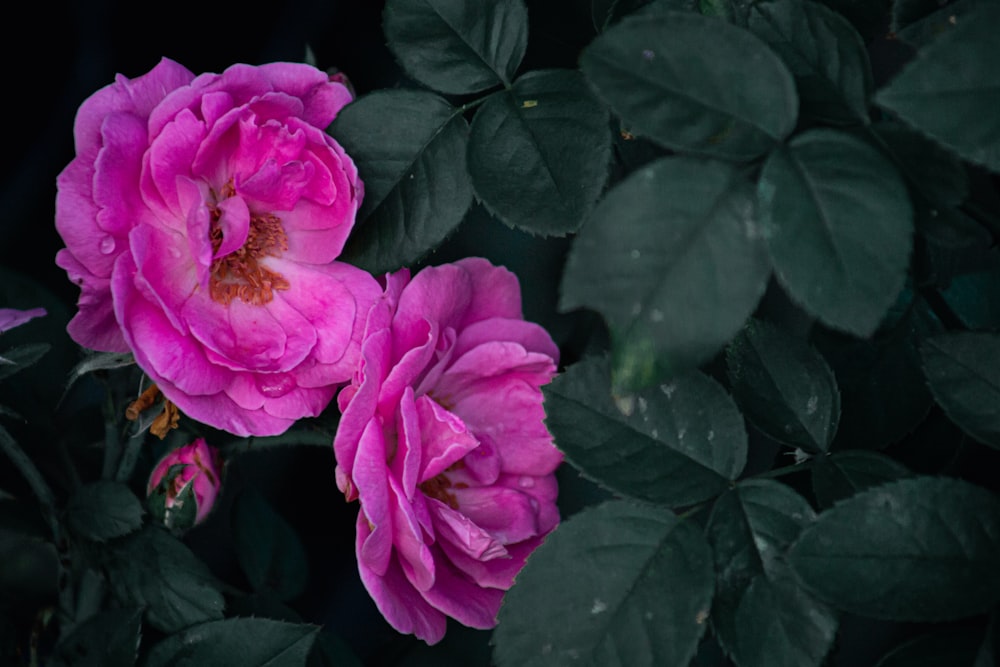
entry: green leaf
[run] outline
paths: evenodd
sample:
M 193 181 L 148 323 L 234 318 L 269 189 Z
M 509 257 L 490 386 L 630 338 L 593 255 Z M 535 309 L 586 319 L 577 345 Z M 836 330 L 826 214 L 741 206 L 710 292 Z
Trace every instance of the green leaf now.
M 607 361 L 591 358 L 574 364 L 543 389 L 546 408 L 546 425 L 569 461 L 589 478 L 617 492 L 651 502 L 674 507 L 700 502 L 722 493 L 743 469 L 746 457 L 746 434 L 741 415 L 723 388 L 708 376 L 695 371 L 677 376 L 661 387 L 641 392 L 616 406 L 610 397 Z
M 837 501 L 848 498 L 863 490 L 905 477 L 909 477 L 912 473 L 903 465 L 880 453 L 861 450 L 848 450 L 817 459 L 811 470 L 811 482 L 819 506 L 825 508 L 833 506 Z
M 143 508 L 139 500 L 124 483 L 103 480 L 84 485 L 69 498 L 67 505 L 67 522 L 70 529 L 81 537 L 98 542 L 125 535 L 140 528 L 142 524 Z
M 862 337 L 872 334 L 904 286 L 912 242 L 912 211 L 906 186 L 890 161 L 867 143 L 841 131 L 816 129 L 798 135 L 785 147 L 774 152 L 765 163 L 758 186 L 761 220 L 778 279 L 796 303 L 828 325 Z
M 749 161 L 769 151 L 795 128 L 798 104 L 793 77 L 777 55 L 755 36 L 735 26 L 691 12 L 665 11 L 648 16 L 625 19 L 593 40 L 580 57 L 581 69 L 634 135 L 647 136 L 665 147 L 680 151 Z
M 882 147 L 906 180 L 914 209 L 916 229 L 931 243 L 944 248 L 959 248 L 970 245 L 987 246 L 991 238 L 981 226 L 956 209 L 969 195 L 969 179 L 964 163 L 955 155 L 918 132 L 897 122 L 881 122 L 872 126 L 876 143 Z
M 840 414 L 840 396 L 834 375 L 820 354 L 806 342 L 787 333 L 767 321 L 751 319 L 740 334 L 729 345 L 726 358 L 729 379 L 735 399 L 749 419 L 762 431 L 777 441 L 815 453 L 827 451 L 836 432 Z
M 833 448 L 884 448 L 898 441 L 912 431 L 927 415 L 933 403 L 922 372 L 918 343 L 923 337 L 939 330 L 940 324 L 932 318 L 922 300 L 918 299 L 911 304 L 906 300 L 905 315 L 896 322 L 884 324 L 873 338 L 863 339 L 823 329 L 815 329 L 812 341 L 833 369 L 841 395 L 841 417 Z M 904 289 L 903 297 L 912 301 L 912 293 Z
M 394 270 L 414 262 L 440 243 L 461 221 L 472 201 L 472 189 L 466 169 L 466 150 L 468 127 L 460 112 L 443 99 L 429 92 L 402 90 L 383 90 L 361 97 L 344 108 L 331 125 L 330 132 L 356 161 L 365 189 L 365 198 L 355 227 L 341 258 L 376 274 Z
M 697 11 L 698 0 L 591 0 L 591 10 L 592 20 L 596 31 L 601 32 L 624 17 L 631 14 L 640 15 L 650 15 L 646 12 L 652 12 L 664 10 L 678 10 Z
M 921 347 L 927 383 L 934 397 L 951 420 L 972 437 L 994 448 L 1000 448 L 1000 333 L 959 332 L 939 335 L 927 339 Z
M 614 501 L 583 510 L 565 522 L 533 553 L 501 607 L 494 636 L 494 659 L 499 667 L 551 667 L 565 665 L 591 665 L 595 667 L 635 667 L 689 664 L 705 629 L 713 590 L 710 550 L 695 526 L 661 510 Z
M 304 667 L 309 654 L 319 632 L 319 627 L 260 618 L 231 618 L 201 624 L 166 638 L 152 648 L 144 667 L 201 667 L 207 665 L 238 665 L 242 667 Z
M 272 593 L 281 600 L 287 601 L 297 596 L 303 591 L 308 579 L 308 561 L 305 550 L 293 528 L 270 505 L 262 495 L 251 487 L 246 487 L 234 502 L 232 518 L 233 535 L 238 559 L 254 591 Z
M 993 0 L 894 0 L 892 18 L 890 28 L 897 38 L 916 48 L 921 48 L 956 27 L 969 11 L 973 10 L 979 2 L 993 2 Z
M 119 608 L 99 612 L 77 626 L 57 644 L 52 666 L 65 665 L 69 667 L 131 667 L 135 664 L 141 633 L 142 610 L 137 608 Z
M 490 212 L 511 225 L 530 232 L 547 235 L 561 235 L 577 230 L 599 195 L 607 177 L 611 148 L 607 109 L 594 98 L 582 76 L 573 70 L 535 70 L 519 78 L 511 89 L 493 94 L 476 113 L 471 127 L 468 151 L 468 167 L 475 192 Z
M 868 100 L 873 88 L 871 68 L 864 42 L 850 23 L 837 13 L 818 3 L 799 0 L 778 0 L 753 4 L 747 28 L 770 46 L 780 57 L 794 76 L 801 107 L 800 114 L 820 121 L 841 124 L 868 123 Z
M 615 393 L 652 385 L 661 378 L 700 365 L 716 354 L 737 332 L 755 308 L 766 286 L 770 270 L 754 215 L 752 185 L 740 169 L 724 163 L 683 157 L 666 157 L 642 168 L 617 185 L 601 200 L 574 241 L 564 269 L 560 307 L 565 310 L 583 306 L 602 313 L 612 333 L 615 350 Z
M 385 5 L 383 27 L 389 48 L 411 76 L 432 88 L 448 94 L 474 93 L 502 84 L 508 86 L 526 50 L 528 34 L 528 19 L 527 10 L 522 0 L 482 0 L 472 3 L 461 0 L 388 0 Z
M 115 596 L 123 606 L 145 606 L 145 619 L 151 625 L 167 634 L 195 624 L 222 618 L 224 601 L 208 568 L 182 543 L 163 529 L 155 526 L 148 526 L 142 530 L 116 541 L 109 550 L 106 563 L 107 577 Z
M 965 326 L 976 331 L 990 330 L 995 331 L 1000 330 L 1000 262 L 985 270 L 953 277 L 947 288 L 940 291 L 948 306 Z
M 720 643 L 740 667 L 803 667 L 819 664 L 831 647 L 838 623 L 836 615 L 827 607 L 799 588 L 784 562 L 785 553 L 804 527 L 816 518 L 807 501 L 787 486 L 771 480 L 749 480 L 741 483 L 717 500 L 706 528 L 706 535 L 713 550 L 716 574 L 716 595 L 712 613 L 713 626 Z
M 906 641 L 889 652 L 877 663 L 876 667 L 989 667 L 996 664 L 993 642 L 990 632 L 996 632 L 991 626 L 996 623 L 984 625 L 944 627 Z
M 0 354 L 0 381 L 36 363 L 51 349 L 51 345 L 47 343 L 29 343 L 31 344 L 18 345 L 9 349 L 3 350 Z
M 956 21 L 956 25 L 920 50 L 915 58 L 884 88 L 877 93 L 874 101 L 935 140 L 956 151 L 961 157 L 996 172 L 1000 171 L 1000 116 L 993 111 L 1000 106 L 1000 69 L 994 66 L 1000 59 L 1000 40 L 996 40 L 995 27 L 1000 24 L 1000 4 L 982 2 Z
M 943 477 L 916 477 L 871 488 L 841 502 L 821 514 L 813 525 L 807 527 L 789 552 L 789 561 L 802 583 L 820 599 L 837 608 L 862 616 L 899 621 L 936 622 L 985 613 L 1000 600 L 1000 517 L 1000 499 L 983 488 L 961 480 Z

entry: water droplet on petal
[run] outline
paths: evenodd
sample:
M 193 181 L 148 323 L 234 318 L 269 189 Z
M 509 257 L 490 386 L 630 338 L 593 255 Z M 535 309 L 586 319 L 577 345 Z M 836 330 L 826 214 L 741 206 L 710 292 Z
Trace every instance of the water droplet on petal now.
M 521 476 L 518 480 L 518 486 L 525 489 L 534 487 L 535 483 L 534 477 L 529 476 Z
M 296 387 L 295 379 L 288 375 L 276 375 L 272 376 L 266 376 L 259 378 L 257 382 L 259 391 L 266 397 L 271 398 L 278 398 L 288 393 Z
M 103 238 L 100 242 L 99 247 L 100 252 L 105 255 L 110 254 L 115 250 L 116 244 L 115 240 L 112 236 L 108 235 Z

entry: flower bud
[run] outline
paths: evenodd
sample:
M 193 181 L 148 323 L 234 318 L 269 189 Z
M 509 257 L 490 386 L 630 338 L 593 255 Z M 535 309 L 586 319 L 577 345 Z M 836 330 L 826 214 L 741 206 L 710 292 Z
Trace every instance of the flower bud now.
M 207 517 L 215 502 L 220 487 L 223 462 L 217 449 L 207 445 L 203 438 L 198 438 L 189 444 L 170 451 L 153 469 L 147 487 L 147 493 L 151 514 L 169 528 L 184 530 L 200 523 Z

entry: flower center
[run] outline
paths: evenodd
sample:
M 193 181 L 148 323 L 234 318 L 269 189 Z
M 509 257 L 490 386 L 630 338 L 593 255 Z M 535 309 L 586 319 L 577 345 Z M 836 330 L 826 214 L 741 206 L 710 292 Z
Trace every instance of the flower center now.
M 434 498 L 443 502 L 448 505 L 453 509 L 458 510 L 459 506 L 457 499 L 449 490 L 452 486 L 451 480 L 446 475 L 446 473 L 441 473 L 436 476 L 423 482 L 419 486 L 421 490 L 426 496 Z
M 271 270 L 261 264 L 261 260 L 268 256 L 278 257 L 288 249 L 288 241 L 280 219 L 272 214 L 258 215 L 253 213 L 250 217 L 248 236 L 242 247 L 213 261 L 210 268 L 210 293 L 213 300 L 227 306 L 235 297 L 250 305 L 263 305 L 274 299 L 274 290 L 288 290 L 291 284 L 281 274 Z M 217 209 L 213 209 L 210 236 L 213 254 L 217 252 L 223 241 L 223 233 L 218 221 L 221 214 Z

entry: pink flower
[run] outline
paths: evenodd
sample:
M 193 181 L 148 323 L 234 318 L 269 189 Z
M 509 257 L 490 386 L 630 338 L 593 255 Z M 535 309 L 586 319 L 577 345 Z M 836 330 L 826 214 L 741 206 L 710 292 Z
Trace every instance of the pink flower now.
M 168 399 L 193 418 L 239 435 L 279 434 L 300 417 L 319 415 L 352 372 L 358 357 L 363 318 L 380 291 L 376 280 L 362 271 L 336 260 L 354 223 L 363 192 L 354 163 L 324 129 L 351 97 L 346 87 L 311 66 L 300 64 L 234 65 L 220 74 L 195 75 L 165 58 L 152 71 L 133 80 L 121 76 L 81 104 L 75 123 L 76 157 L 57 178 L 56 225 L 66 245 L 55 260 L 81 288 L 78 311 L 67 329 L 75 341 L 94 350 L 131 352 Z
M 151 474 L 147 486 L 147 491 L 154 514 L 169 527 L 187 528 L 202 522 L 213 508 L 221 483 L 222 460 L 217 449 L 207 445 L 203 438 L 198 438 L 189 444 L 173 450 L 156 465 Z M 194 507 L 186 506 L 187 500 L 193 500 Z
M 519 285 L 514 274 L 477 257 L 420 271 L 411 281 L 406 269 L 388 277 L 385 293 L 368 314 L 359 371 L 337 398 L 343 414 L 334 442 L 338 485 L 349 500 L 360 499 L 355 548 L 362 580 L 384 617 L 398 630 L 434 643 L 444 636 L 448 615 L 473 628 L 493 628 L 503 595 L 529 555 L 559 522 L 554 471 L 563 459 L 545 426 L 540 387 L 550 381 L 557 369 L 558 349 L 544 329 L 522 319 Z
M 6 308 L 0 308 L 0 333 L 13 329 L 37 317 L 43 316 L 47 314 L 45 308 L 36 308 L 28 310 L 21 310 Z

